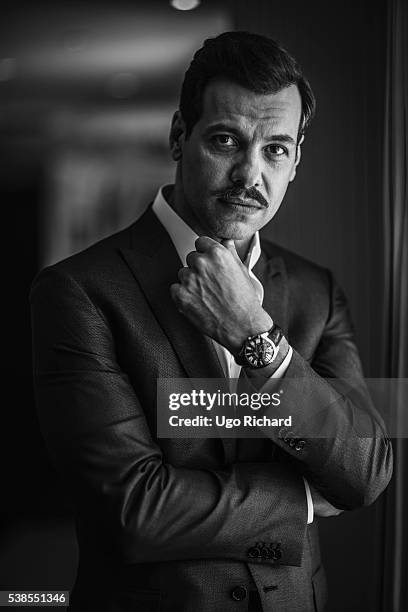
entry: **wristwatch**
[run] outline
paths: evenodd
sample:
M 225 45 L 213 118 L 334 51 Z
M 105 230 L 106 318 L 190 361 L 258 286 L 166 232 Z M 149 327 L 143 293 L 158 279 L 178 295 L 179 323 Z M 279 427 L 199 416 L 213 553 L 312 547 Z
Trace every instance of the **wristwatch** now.
M 256 369 L 265 367 L 273 362 L 277 358 L 279 351 L 279 344 L 284 334 L 278 325 L 274 325 L 269 331 L 249 337 L 245 340 L 235 360 L 239 365 Z

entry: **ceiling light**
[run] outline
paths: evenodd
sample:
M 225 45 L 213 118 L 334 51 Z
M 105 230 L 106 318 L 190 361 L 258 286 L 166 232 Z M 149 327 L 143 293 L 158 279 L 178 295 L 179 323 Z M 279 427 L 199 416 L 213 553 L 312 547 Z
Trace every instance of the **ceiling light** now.
M 200 0 L 171 0 L 170 4 L 174 8 L 178 10 L 186 11 L 194 9 L 199 6 L 200 2 Z

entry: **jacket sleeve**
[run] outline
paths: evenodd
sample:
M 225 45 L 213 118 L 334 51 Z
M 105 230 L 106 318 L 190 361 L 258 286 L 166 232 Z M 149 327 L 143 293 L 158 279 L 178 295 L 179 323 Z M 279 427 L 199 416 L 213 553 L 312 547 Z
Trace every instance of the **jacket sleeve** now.
M 305 360 L 295 349 L 284 378 L 279 381 L 282 401 L 274 417 L 285 418 L 291 416 L 292 423 L 290 427 L 284 427 L 272 434 L 273 440 L 287 455 L 298 470 L 331 504 L 340 509 L 349 510 L 371 504 L 386 487 L 392 475 L 393 459 L 391 443 L 386 434 L 385 426 L 381 417 L 374 407 L 365 383 L 358 353 L 353 336 L 353 329 L 345 295 L 329 273 L 330 303 L 329 314 L 315 352 L 310 360 Z M 270 380 L 266 385 L 270 387 L 277 382 Z M 247 378 L 250 387 L 255 383 Z
M 281 544 L 281 558 L 258 560 L 266 563 L 300 565 L 307 520 L 307 507 L 302 476 L 291 466 L 283 463 L 238 463 L 221 470 L 187 469 L 166 463 L 160 448 L 151 436 L 137 392 L 115 359 L 115 344 L 108 324 L 84 288 L 69 274 L 51 266 L 40 273 L 34 281 L 30 296 L 32 316 L 34 377 L 35 395 L 40 424 L 53 463 L 62 476 L 84 529 L 97 535 L 100 547 L 113 558 L 126 563 L 201 558 L 227 558 L 248 562 L 250 551 L 258 541 Z

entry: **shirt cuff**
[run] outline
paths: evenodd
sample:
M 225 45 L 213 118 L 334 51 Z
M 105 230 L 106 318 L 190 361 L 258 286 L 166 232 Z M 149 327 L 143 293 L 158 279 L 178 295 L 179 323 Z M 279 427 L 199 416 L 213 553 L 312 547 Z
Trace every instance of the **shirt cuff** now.
M 291 346 L 289 346 L 289 349 L 287 354 L 282 363 L 270 377 L 271 378 L 278 378 L 283 377 L 290 364 L 292 358 L 293 352 L 293 350 Z
M 308 511 L 307 516 L 307 524 L 309 524 L 313 523 L 314 515 L 313 501 L 309 485 L 306 479 L 304 477 L 303 479 L 306 493 L 307 503 L 307 507 Z

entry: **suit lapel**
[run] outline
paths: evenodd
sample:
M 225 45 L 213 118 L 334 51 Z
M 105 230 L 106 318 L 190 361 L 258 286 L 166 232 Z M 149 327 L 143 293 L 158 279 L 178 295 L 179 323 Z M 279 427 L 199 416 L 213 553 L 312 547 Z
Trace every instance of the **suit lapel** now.
M 224 374 L 216 352 L 210 339 L 199 332 L 183 315 L 179 313 L 172 300 L 169 291 L 170 285 L 178 281 L 177 274 L 179 269 L 182 265 L 176 250 L 168 234 L 149 207 L 142 217 L 131 228 L 131 249 L 121 248 L 121 253 L 143 291 L 158 321 L 173 347 L 188 377 L 193 378 L 223 378 Z
M 286 268 L 282 257 L 276 253 L 274 246 L 268 243 L 268 252 L 263 250 L 259 259 L 253 269 L 254 273 L 263 285 L 264 291 L 263 307 L 271 317 L 274 323 L 279 325 L 287 338 L 288 332 L 288 288 Z

